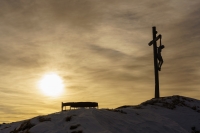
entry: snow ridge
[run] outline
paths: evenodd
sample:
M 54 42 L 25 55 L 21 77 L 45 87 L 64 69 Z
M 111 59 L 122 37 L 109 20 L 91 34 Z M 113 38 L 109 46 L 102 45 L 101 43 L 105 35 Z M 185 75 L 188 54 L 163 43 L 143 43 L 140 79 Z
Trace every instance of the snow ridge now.
M 12 123 L 4 124 L 0 124 L 0 133 L 134 133 L 173 133 L 198 133 L 200 129 L 200 101 L 195 99 L 179 96 L 172 96 L 168 97 L 164 97 L 157 99 L 152 99 L 142 103 L 136 106 L 123 106 L 119 108 L 115 109 L 81 109 L 71 110 L 60 112 L 55 113 L 44 116 L 38 116 L 31 119 L 26 120 Z

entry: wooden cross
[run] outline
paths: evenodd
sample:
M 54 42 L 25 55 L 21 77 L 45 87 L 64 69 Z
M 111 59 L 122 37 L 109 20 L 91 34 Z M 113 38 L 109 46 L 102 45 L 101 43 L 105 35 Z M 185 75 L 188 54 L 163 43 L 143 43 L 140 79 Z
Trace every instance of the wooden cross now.
M 159 98 L 160 97 L 159 94 L 160 96 L 159 91 L 159 75 L 158 60 L 157 62 L 158 58 L 157 44 L 157 40 L 161 39 L 162 36 L 160 35 L 159 34 L 156 38 L 157 30 L 156 32 L 156 27 L 152 27 L 153 38 L 154 39 L 147 44 L 150 46 L 153 44 L 154 61 L 154 65 L 155 79 L 155 98 Z

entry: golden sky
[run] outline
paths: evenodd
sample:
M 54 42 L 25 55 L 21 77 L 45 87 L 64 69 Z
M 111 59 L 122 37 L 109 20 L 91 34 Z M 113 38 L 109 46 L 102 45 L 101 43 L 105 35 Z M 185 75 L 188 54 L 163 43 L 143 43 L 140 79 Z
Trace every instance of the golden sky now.
M 91 101 L 99 103 L 100 108 L 113 108 L 124 105 L 135 105 L 154 97 L 154 77 L 153 54 L 153 48 L 147 45 L 152 39 L 152 26 L 156 26 L 158 33 L 163 35 L 162 41 L 165 47 L 162 52 L 164 62 L 160 76 L 160 96 L 181 95 L 200 99 L 200 59 L 200 24 L 200 0 L 194 0 L 190 1 L 182 0 L 156 0 L 152 1 L 144 0 L 47 0 L 1 0 L 0 3 L 0 101 L 0 123 L 21 120 L 36 116 L 60 111 L 61 102 Z M 38 87 L 38 83 L 44 75 L 52 72 L 58 74 L 62 79 L 65 87 L 63 92 L 60 96 L 54 97 L 44 95 Z

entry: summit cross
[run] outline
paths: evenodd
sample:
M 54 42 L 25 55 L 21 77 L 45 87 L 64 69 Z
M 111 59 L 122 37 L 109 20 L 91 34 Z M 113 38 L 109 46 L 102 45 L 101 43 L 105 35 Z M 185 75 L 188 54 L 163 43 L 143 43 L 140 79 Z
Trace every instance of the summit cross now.
M 159 71 L 161 71 L 161 67 L 163 63 L 163 58 L 162 60 L 161 52 L 164 47 L 165 46 L 161 44 L 161 41 L 162 35 L 159 34 L 157 37 L 156 34 L 157 34 L 156 27 L 152 27 L 153 39 L 153 40 L 148 43 L 149 46 L 153 45 L 153 49 L 154 61 L 154 65 L 155 81 L 155 98 L 159 98 L 160 97 L 159 88 Z M 157 42 L 160 38 L 160 45 L 161 46 L 157 47 Z

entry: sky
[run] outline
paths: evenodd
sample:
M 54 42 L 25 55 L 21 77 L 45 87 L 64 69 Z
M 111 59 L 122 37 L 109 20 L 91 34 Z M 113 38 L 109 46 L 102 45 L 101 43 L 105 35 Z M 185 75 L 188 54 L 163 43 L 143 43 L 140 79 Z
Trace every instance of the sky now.
M 0 7 L 0 104 L 0 123 L 16 121 L 30 118 L 39 115 L 47 114 L 61 110 L 61 102 L 81 102 L 85 101 L 98 102 L 100 108 L 113 108 L 125 105 L 137 105 L 144 101 L 154 97 L 155 82 L 154 78 L 153 47 L 147 45 L 152 39 L 152 27 L 156 26 L 158 33 L 162 35 L 162 44 L 166 46 L 162 51 L 162 55 L 164 62 L 162 69 L 159 73 L 160 83 L 160 96 L 180 95 L 200 99 L 200 59 L 200 29 L 200 0 L 195 0 L 191 1 L 185 0 L 156 0 L 152 1 L 144 0 L 61 0 L 57 1 L 53 0 L 0 0 Z M 38 88 L 38 83 L 44 75 L 49 73 L 56 73 L 62 78 L 64 86 L 62 94 L 56 97 L 47 96 Z

